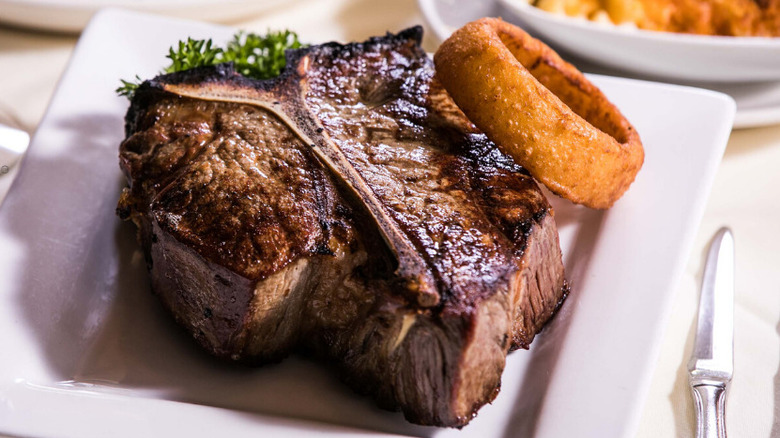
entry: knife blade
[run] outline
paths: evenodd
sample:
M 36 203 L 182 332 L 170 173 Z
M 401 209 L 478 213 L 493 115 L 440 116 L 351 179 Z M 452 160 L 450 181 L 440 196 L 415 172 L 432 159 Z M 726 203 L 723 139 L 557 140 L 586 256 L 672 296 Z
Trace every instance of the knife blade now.
M 697 428 L 697 438 L 726 438 L 725 417 L 725 404 L 726 390 L 733 374 L 733 325 L 734 303 L 734 239 L 731 230 L 724 227 L 715 234 L 709 249 L 702 282 L 696 335 L 692 355 L 688 364 L 689 380 L 696 406 Z

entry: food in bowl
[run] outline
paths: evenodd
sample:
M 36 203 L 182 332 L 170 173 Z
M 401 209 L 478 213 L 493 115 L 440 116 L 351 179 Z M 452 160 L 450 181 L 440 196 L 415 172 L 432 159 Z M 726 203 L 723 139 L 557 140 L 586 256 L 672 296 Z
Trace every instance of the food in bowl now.
M 585 18 L 589 20 L 622 25 L 626 24 L 649 30 L 709 35 L 774 37 L 780 35 L 780 0 L 532 0 L 531 4 L 543 10 L 553 13 Z

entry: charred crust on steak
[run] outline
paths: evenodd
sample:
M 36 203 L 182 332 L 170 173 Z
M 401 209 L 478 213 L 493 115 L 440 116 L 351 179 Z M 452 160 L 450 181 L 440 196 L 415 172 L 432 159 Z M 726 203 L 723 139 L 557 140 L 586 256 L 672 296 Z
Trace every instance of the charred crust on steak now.
M 126 117 L 126 138 L 120 148 L 120 165 L 128 180 L 116 212 L 138 225 L 138 236 L 150 266 L 152 288 L 181 325 L 210 353 L 227 359 L 260 364 L 276 361 L 300 349 L 332 362 L 344 380 L 388 409 L 400 409 L 410 422 L 459 427 L 469 422 L 479 408 L 496 396 L 508 350 L 527 347 L 564 299 L 563 267 L 552 210 L 533 179 L 483 135 L 461 113 L 435 78 L 433 65 L 419 45 L 423 30 L 418 27 L 352 44 L 330 43 L 287 52 L 288 67 L 275 80 L 259 81 L 242 77 L 228 64 L 160 76 L 139 86 Z

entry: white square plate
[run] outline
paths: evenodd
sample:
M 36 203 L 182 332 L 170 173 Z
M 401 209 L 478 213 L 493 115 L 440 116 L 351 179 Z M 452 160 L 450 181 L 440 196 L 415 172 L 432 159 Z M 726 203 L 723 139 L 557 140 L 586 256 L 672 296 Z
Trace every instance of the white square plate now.
M 636 126 L 646 145 L 646 162 L 634 185 L 612 210 L 600 213 L 553 198 L 572 293 L 551 325 L 537 338 L 530 352 L 518 351 L 509 355 L 500 396 L 461 431 L 410 425 L 398 414 L 378 410 L 370 399 L 355 395 L 320 365 L 293 356 L 280 364 L 251 369 L 219 363 L 200 351 L 173 323 L 152 294 L 133 226 L 117 219 L 113 211 L 124 180 L 118 167 L 118 146 L 123 138 L 123 117 L 129 103 L 114 93 L 120 78 L 151 77 L 166 63 L 167 48 L 181 39 L 211 37 L 220 42 L 228 40 L 233 29 L 114 10 L 100 13 L 84 32 L 0 213 L 0 432 L 29 436 L 117 437 L 122 436 L 309 436 L 315 431 L 331 436 L 394 434 L 443 437 L 576 436 L 623 437 L 633 433 L 650 380 L 675 285 L 683 270 L 717 166 L 726 144 L 734 114 L 734 102 L 724 95 L 695 89 L 604 77 L 592 77 Z

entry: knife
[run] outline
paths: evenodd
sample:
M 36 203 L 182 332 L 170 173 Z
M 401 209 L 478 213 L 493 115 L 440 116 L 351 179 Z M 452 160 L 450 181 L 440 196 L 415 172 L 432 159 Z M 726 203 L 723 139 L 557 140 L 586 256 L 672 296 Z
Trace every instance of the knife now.
M 725 415 L 725 406 L 726 390 L 733 374 L 733 325 L 734 303 L 734 240 L 731 230 L 724 227 L 715 234 L 708 253 L 702 282 L 697 329 L 693 352 L 688 364 L 689 380 L 696 408 L 697 426 L 697 438 L 726 438 Z

